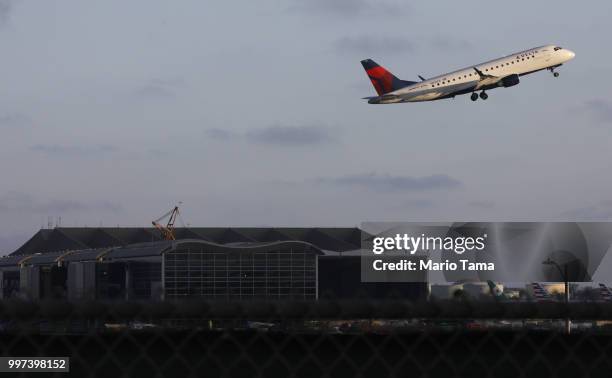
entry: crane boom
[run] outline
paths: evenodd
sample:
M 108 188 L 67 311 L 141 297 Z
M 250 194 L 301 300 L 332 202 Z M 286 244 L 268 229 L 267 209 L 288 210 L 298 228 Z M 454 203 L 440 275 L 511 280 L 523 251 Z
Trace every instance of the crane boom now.
M 156 220 L 152 221 L 152 225 L 160 232 L 162 239 L 167 240 L 176 240 L 175 233 L 175 229 L 174 225 L 177 218 L 179 214 L 179 207 L 176 205 L 173 209 L 166 213 Z M 168 218 L 168 222 L 165 226 L 160 223 L 164 218 Z

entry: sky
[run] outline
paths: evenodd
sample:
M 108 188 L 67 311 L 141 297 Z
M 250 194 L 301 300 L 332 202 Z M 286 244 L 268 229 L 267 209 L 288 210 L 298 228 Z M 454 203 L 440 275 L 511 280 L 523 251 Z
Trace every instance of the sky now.
M 218 1 L 106 0 L 102 2 L 0 0 L 0 254 L 10 253 L 50 221 L 61 226 L 146 226 L 181 200 L 183 223 L 196 226 L 356 226 L 365 221 L 475 221 L 612 220 L 612 107 L 609 46 L 611 2 L 512 1 L 511 6 L 482 1 L 440 2 L 405 2 L 389 0 L 304 0 Z M 488 101 L 471 102 L 467 96 L 437 102 L 372 106 L 360 98 L 376 94 L 358 61 L 370 57 L 404 80 L 416 80 L 549 43 L 572 49 L 578 57 L 559 69 L 559 79 L 544 71 L 524 78 L 518 86 L 490 91 Z

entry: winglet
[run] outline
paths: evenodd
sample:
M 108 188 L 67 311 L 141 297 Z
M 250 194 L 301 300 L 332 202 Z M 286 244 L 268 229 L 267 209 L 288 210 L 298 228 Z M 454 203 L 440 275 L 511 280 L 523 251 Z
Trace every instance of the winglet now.
M 426 81 L 426 80 L 423 76 L 419 75 L 417 75 L 421 80 L 422 81 Z
M 481 72 L 478 68 L 474 67 L 473 68 L 481 78 L 483 78 L 487 76 L 488 75 L 485 75 L 482 71 Z

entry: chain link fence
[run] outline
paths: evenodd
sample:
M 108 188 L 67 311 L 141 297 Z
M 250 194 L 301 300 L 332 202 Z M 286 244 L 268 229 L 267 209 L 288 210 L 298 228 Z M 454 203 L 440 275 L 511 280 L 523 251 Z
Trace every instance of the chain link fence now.
M 85 302 L 81 303 L 8 301 L 0 302 L 0 350 L 2 356 L 70 356 L 71 375 L 81 377 L 414 377 L 612 377 L 612 332 L 608 331 L 606 319 L 612 318 L 612 306 L 607 303 L 514 303 L 449 301 L 414 303 L 398 301 L 361 301 L 281 302 L 205 302 L 201 301 L 144 303 L 130 302 L 117 303 Z M 568 316 L 577 323 L 592 325 L 565 335 L 561 325 Z M 62 373 L 36 373 L 36 376 L 60 376 Z

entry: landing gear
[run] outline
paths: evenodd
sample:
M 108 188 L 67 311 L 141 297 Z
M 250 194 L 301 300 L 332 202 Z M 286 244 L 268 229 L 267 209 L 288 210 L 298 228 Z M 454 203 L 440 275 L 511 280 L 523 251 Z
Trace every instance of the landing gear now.
M 480 98 L 483 100 L 489 99 L 488 98 L 488 94 L 484 91 L 483 90 L 480 94 Z
M 471 98 L 472 101 L 476 101 L 478 98 L 478 94 L 474 92 L 473 92 L 470 98 Z
M 555 72 L 555 67 L 553 67 L 549 68 L 549 69 L 555 78 L 558 77 L 559 77 L 559 73 L 557 72 Z

